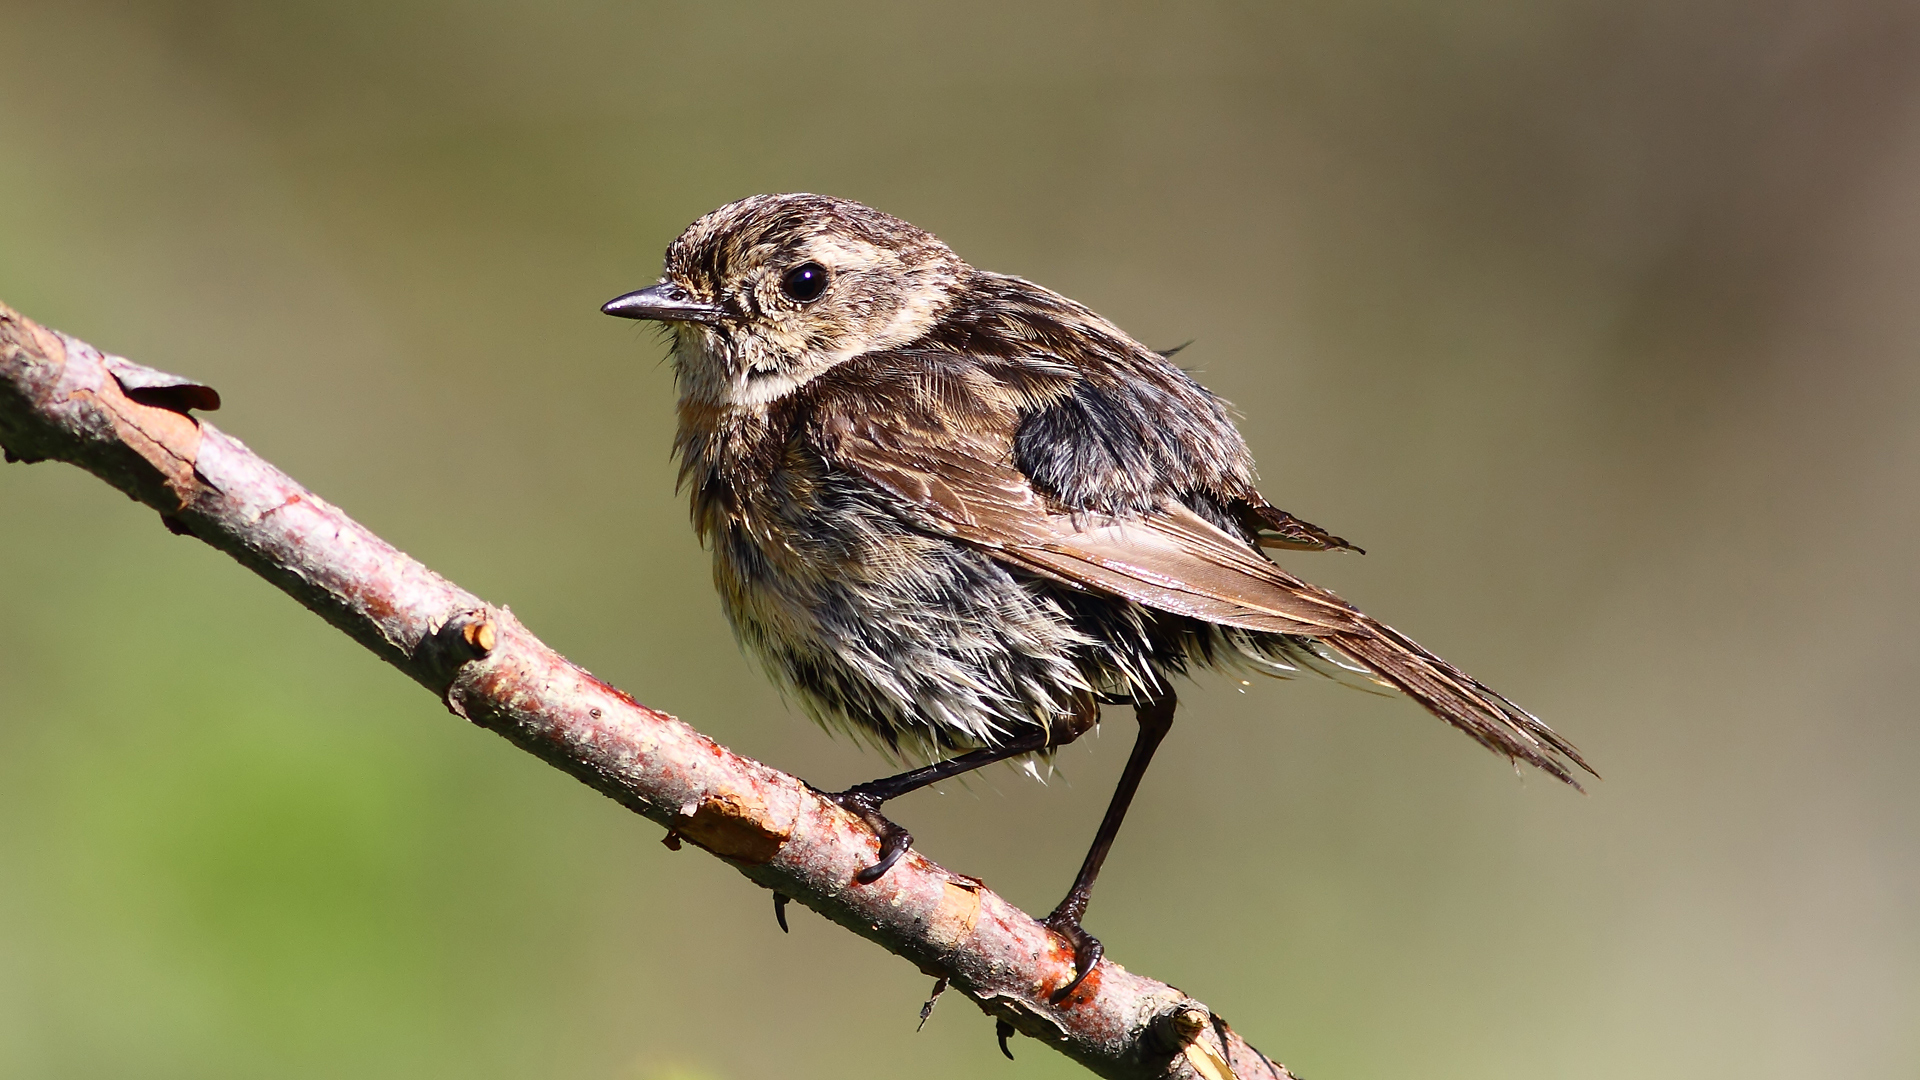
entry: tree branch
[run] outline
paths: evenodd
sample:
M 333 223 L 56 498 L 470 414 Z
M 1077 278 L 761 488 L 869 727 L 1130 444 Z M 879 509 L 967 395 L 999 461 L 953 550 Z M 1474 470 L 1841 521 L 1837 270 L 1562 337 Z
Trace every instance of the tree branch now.
M 1114 1080 L 1182 1077 L 1288 1080 L 1292 1074 L 1251 1047 L 1206 1007 L 1173 988 L 1104 960 L 1070 1000 L 1055 1007 L 1048 995 L 1071 980 L 1072 950 L 1032 918 L 973 879 L 947 871 L 914 850 L 874 885 L 855 885 L 853 875 L 876 858 L 877 842 L 866 826 L 795 778 L 733 753 L 685 724 L 602 682 L 541 643 L 510 614 L 451 584 L 360 525 L 188 410 L 218 408 L 219 396 L 207 387 L 147 369 L 35 324 L 0 303 L 0 443 L 9 461 L 58 460 L 76 464 L 158 511 L 168 528 L 220 548 L 440 697 L 452 712 L 554 765 L 632 810 L 726 861 L 749 879 L 789 897 L 893 952 L 971 998 L 988 1014 Z

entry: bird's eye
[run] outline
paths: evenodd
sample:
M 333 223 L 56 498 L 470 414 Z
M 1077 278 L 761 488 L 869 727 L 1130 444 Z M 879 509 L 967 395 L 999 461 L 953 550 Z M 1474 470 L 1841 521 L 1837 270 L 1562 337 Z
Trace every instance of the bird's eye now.
M 782 280 L 781 287 L 786 296 L 799 303 L 809 303 L 819 298 L 824 291 L 829 279 L 828 271 L 818 263 L 808 262 L 787 271 Z

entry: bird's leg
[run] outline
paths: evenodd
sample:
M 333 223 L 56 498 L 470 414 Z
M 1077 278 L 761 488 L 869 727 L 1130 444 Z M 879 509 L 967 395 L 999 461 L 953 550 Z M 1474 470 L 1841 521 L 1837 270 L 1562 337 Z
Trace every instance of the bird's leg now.
M 872 829 L 880 842 L 879 861 L 856 874 L 855 882 L 869 885 L 880 878 L 909 850 L 912 840 L 910 832 L 880 814 L 881 805 L 892 799 L 918 789 L 1008 758 L 1044 749 L 1049 743 L 1047 732 L 1037 732 L 1017 738 L 999 746 L 980 749 L 903 773 L 857 785 L 842 792 L 821 794 L 857 816 Z
M 1095 726 L 1099 713 L 1097 703 L 1089 694 L 1075 703 L 1072 713 L 1044 730 L 1022 735 L 1002 745 L 984 748 L 896 775 L 864 783 L 837 793 L 819 793 L 856 815 L 872 829 L 880 841 L 879 861 L 856 874 L 855 882 L 868 885 L 882 877 L 910 848 L 912 837 L 905 829 L 881 815 L 878 808 L 885 802 L 915 790 L 1014 756 L 1068 744 Z
M 1170 729 L 1177 701 L 1169 689 L 1159 698 L 1135 706 L 1139 729 L 1136 742 L 1097 833 L 1069 892 L 1044 922 L 1047 927 L 1067 940 L 1075 948 L 1075 979 L 1051 996 L 1054 1003 L 1061 1003 L 1087 978 L 1105 951 L 1101 943 L 1080 926 L 1087 907 L 1092 886 L 1117 835 L 1127 811 L 1158 745 Z

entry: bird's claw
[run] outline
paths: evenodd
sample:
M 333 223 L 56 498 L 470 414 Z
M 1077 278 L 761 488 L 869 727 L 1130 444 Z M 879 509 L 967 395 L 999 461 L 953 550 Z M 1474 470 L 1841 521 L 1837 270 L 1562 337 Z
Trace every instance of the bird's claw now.
M 1105 953 L 1101 942 L 1082 928 L 1077 914 L 1064 910 L 1056 910 L 1045 922 L 1046 927 L 1066 940 L 1074 949 L 1075 976 L 1070 982 L 1050 996 L 1050 1001 L 1056 1005 L 1063 1003 L 1079 988 L 1092 972 Z
M 883 816 L 879 811 L 882 800 L 872 793 L 853 788 L 842 792 L 821 794 L 826 798 L 859 817 L 874 833 L 880 844 L 879 857 L 876 863 L 861 870 L 854 877 L 855 882 L 862 885 L 872 884 L 888 872 L 912 846 L 912 836 L 907 830 Z

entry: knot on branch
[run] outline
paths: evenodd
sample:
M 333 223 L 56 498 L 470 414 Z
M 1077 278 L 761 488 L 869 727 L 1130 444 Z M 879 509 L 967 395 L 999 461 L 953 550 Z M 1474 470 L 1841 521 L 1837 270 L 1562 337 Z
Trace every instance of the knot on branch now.
M 451 713 L 485 728 L 484 718 L 471 714 L 457 688 L 459 672 L 464 665 L 486 659 L 494 653 L 500 642 L 499 617 L 492 609 L 483 607 L 459 612 L 448 618 L 422 637 L 410 658 L 433 684 L 442 688 L 442 697 Z

